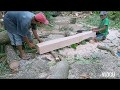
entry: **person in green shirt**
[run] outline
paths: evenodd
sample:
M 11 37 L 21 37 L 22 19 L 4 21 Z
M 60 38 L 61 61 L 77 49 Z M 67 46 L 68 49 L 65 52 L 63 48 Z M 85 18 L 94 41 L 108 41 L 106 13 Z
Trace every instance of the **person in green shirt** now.
M 98 28 L 93 28 L 92 31 L 95 32 L 96 32 L 96 38 L 95 36 L 94 41 L 97 41 L 95 42 L 105 40 L 108 34 L 109 34 L 108 30 L 109 24 L 109 20 L 107 16 L 107 12 L 105 11 L 101 11 L 100 13 L 100 17 L 101 19 L 100 24 Z

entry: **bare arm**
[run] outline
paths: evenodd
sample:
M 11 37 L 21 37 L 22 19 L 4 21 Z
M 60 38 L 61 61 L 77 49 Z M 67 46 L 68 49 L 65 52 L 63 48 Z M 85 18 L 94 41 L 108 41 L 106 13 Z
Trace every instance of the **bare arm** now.
M 107 27 L 105 24 L 104 27 L 99 29 L 100 28 L 95 28 L 91 31 L 97 32 L 102 31 L 104 31 Z
M 93 28 L 92 31 L 94 32 L 98 32 L 99 28 Z
M 25 36 L 24 35 L 23 40 L 29 45 L 30 42 L 27 36 Z
M 34 48 L 35 46 L 32 42 L 31 44 L 27 36 L 24 36 L 23 39 L 29 46 L 30 48 Z
M 107 27 L 105 24 L 104 27 L 99 29 L 99 31 L 104 31 Z
M 43 41 L 39 38 L 38 32 L 37 34 L 37 30 L 32 30 L 34 36 L 39 42 L 39 43 Z

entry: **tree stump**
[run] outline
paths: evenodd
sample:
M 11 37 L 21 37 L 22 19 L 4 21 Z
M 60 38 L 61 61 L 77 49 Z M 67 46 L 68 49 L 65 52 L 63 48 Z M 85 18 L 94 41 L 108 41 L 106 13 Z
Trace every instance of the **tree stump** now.
M 6 30 L 4 30 L 0 32 L 0 44 L 6 44 L 10 43 L 10 39 L 9 38 Z
M 13 70 L 13 72 L 16 71 L 18 71 L 19 65 L 19 59 L 20 59 L 18 55 L 16 53 L 11 45 L 6 45 L 5 50 L 7 57 L 7 63 L 8 63 L 11 70 Z
M 67 61 L 63 60 L 57 63 L 55 68 L 54 69 L 52 74 L 51 75 L 46 78 L 48 79 L 67 79 L 68 78 L 69 70 L 69 65 Z

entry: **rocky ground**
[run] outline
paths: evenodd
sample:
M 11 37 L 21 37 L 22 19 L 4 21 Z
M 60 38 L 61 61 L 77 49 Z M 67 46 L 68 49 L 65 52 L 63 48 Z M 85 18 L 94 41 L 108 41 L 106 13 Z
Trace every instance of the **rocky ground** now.
M 120 45 L 120 32 L 117 30 L 110 30 L 106 40 L 105 40 L 102 42 L 97 43 L 93 43 L 93 44 L 88 42 L 84 45 L 81 44 L 76 47 L 78 48 L 74 49 L 69 47 L 66 47 L 57 51 L 61 56 L 65 56 L 61 59 L 64 60 L 66 60 L 69 64 L 68 79 L 92 79 L 109 78 L 120 79 L 120 59 L 119 59 L 115 57 L 110 53 L 106 51 L 100 50 L 97 47 L 98 44 L 103 45 L 113 48 L 111 49 L 115 51 L 113 52 L 117 52 L 117 49 Z M 51 57 L 50 54 L 42 54 L 44 55 L 35 54 L 35 58 L 28 61 L 22 60 L 18 61 L 20 62 L 20 65 L 19 72 L 18 72 L 14 74 L 8 74 L 1 76 L 0 77 L 1 78 L 15 78 L 22 79 L 20 78 L 29 79 L 44 79 L 48 78 L 51 73 L 54 69 L 56 65 L 59 62 L 55 62 L 54 60 L 55 59 Z M 53 31 L 52 29 L 50 32 L 65 32 L 65 27 L 70 28 L 68 29 L 72 28 L 71 31 L 73 33 L 77 30 L 82 29 L 86 29 L 85 25 L 81 23 L 80 25 L 79 23 L 73 24 L 69 24 L 70 22 L 70 18 L 68 17 L 56 17 L 56 21 L 55 19 L 56 24 Z M 44 41 L 64 37 L 64 35 L 58 34 L 49 34 L 47 38 L 43 38 Z M 41 34 L 41 33 L 45 33 L 48 31 L 46 30 L 42 29 L 38 32 Z M 103 75 L 104 71 L 106 73 L 116 74 L 114 75 L 106 75 L 108 76 Z M 52 60 L 49 60 L 43 57 L 47 56 L 46 55 L 52 58 Z M 88 27 L 91 28 L 92 26 Z

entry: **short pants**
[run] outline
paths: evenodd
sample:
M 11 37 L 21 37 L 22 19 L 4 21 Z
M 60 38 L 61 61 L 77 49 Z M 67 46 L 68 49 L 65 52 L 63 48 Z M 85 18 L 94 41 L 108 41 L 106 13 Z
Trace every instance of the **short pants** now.
M 106 36 L 104 34 L 98 33 L 96 35 L 96 40 L 101 41 L 106 39 Z
M 10 39 L 11 43 L 11 45 L 18 46 L 18 45 L 22 45 L 24 41 L 23 42 L 23 37 L 17 34 L 13 34 L 9 32 L 8 31 L 8 35 Z M 32 36 L 30 32 L 28 32 L 27 36 L 29 40 L 33 41 L 31 40 L 33 40 Z

